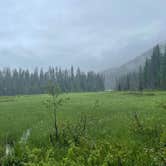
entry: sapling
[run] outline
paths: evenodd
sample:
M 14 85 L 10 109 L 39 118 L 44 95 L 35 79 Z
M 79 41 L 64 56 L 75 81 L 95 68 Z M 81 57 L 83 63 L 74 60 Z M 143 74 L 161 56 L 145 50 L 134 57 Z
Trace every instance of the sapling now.
M 59 138 L 59 130 L 57 122 L 57 112 L 59 108 L 64 102 L 65 101 L 64 99 L 60 97 L 61 91 L 60 87 L 56 84 L 54 84 L 50 82 L 48 85 L 47 89 L 49 96 L 49 97 L 46 101 L 47 109 L 48 107 L 49 111 L 53 113 L 54 123 L 54 134 L 57 141 Z M 51 141 L 53 144 L 52 136 L 50 136 Z

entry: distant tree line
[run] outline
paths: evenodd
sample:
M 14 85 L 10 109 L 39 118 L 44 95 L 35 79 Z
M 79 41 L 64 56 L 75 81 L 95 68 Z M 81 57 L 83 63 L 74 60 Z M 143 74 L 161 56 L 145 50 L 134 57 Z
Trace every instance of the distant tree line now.
M 5 68 L 1 70 L 0 71 L 0 95 L 7 95 L 28 94 L 41 94 L 46 92 L 46 87 L 48 84 L 48 82 L 50 82 L 58 84 L 63 92 L 74 92 L 95 91 L 100 91 L 104 90 L 104 81 L 103 77 L 99 74 L 91 71 L 86 73 L 83 72 L 78 68 L 75 72 L 73 67 L 72 66 L 70 70 L 62 70 L 61 68 L 57 68 L 49 67 L 49 68 L 46 72 L 42 69 L 38 70 L 38 68 L 37 68 L 33 71 L 26 70 L 19 68 L 21 69 L 15 69 L 11 70 L 10 68 Z
M 160 49 L 159 45 L 158 45 L 153 48 L 153 53 L 150 59 L 146 59 L 146 61 L 143 67 L 140 66 L 139 70 L 140 71 L 136 72 L 129 73 L 123 76 L 118 79 L 116 84 L 118 90 L 134 90 L 153 89 L 157 89 L 166 90 L 166 48 L 164 52 L 165 53 L 161 53 L 161 49 Z

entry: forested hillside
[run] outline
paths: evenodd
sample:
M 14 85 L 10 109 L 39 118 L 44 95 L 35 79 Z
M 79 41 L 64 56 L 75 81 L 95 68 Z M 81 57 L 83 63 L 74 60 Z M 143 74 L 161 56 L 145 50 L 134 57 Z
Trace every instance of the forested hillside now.
M 118 79 L 129 73 L 138 72 L 141 65 L 143 68 L 146 61 L 146 59 L 150 59 L 153 54 L 153 48 L 150 48 L 142 54 L 138 56 L 130 61 L 126 63 L 125 63 L 119 67 L 110 69 L 104 71 L 103 74 L 105 78 L 105 88 L 108 89 L 116 89 L 116 83 Z M 166 43 L 164 42 L 163 42 L 159 43 L 159 45 L 161 54 L 164 54 L 165 49 L 166 45 Z M 136 52 L 135 54 L 137 54 Z
M 20 69 L 16 69 L 12 70 L 9 68 L 5 68 L 2 70 L 0 70 L 0 95 L 6 95 L 27 94 L 38 94 L 45 93 L 47 85 L 50 81 L 59 85 L 63 93 L 64 92 L 74 92 L 93 91 L 97 91 L 104 90 L 104 81 L 102 76 L 91 71 L 86 73 L 83 72 L 78 68 L 75 72 L 72 66 L 70 70 L 63 70 L 60 68 L 55 67 L 57 68 L 50 67 L 46 72 L 42 69 L 38 70 L 37 67 L 34 71 L 30 72 L 29 70 Z
M 122 90 L 132 90 L 155 89 L 166 89 L 166 48 L 163 54 L 159 46 L 158 44 L 157 46 L 153 48 L 153 53 L 150 59 L 147 58 L 143 68 L 140 65 L 139 72 L 131 72 L 123 76 L 118 79 L 116 85 L 117 85 L 117 89 Z

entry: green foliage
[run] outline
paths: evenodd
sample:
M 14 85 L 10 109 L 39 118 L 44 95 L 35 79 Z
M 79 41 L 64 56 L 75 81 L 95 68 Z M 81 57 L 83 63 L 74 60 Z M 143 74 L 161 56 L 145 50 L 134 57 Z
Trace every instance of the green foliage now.
M 51 111 L 48 111 L 42 103 L 50 98 L 48 95 L 25 96 L 16 97 L 14 101 L 4 102 L 0 102 L 0 163 L 2 166 L 11 165 L 9 166 L 15 165 L 36 166 L 62 166 L 67 165 L 94 166 L 98 165 L 105 166 L 115 165 L 138 166 L 159 166 L 157 165 L 165 166 L 165 159 L 166 151 L 165 147 L 166 143 L 166 132 L 165 128 L 166 124 L 165 103 L 166 97 L 166 93 L 157 91 L 150 92 L 124 92 L 84 93 L 62 94 L 61 98 L 71 98 L 60 107 L 60 111 L 57 110 L 59 131 L 59 143 L 52 146 L 49 142 L 49 135 L 53 128 L 52 126 L 53 122 L 50 118 Z M 5 156 L 5 148 L 6 138 L 7 134 L 9 138 L 7 142 L 14 140 L 14 152 L 12 156 Z M 27 144 L 20 145 L 20 138 L 27 128 L 32 130 Z M 137 112 L 136 116 L 133 116 L 133 112 Z
M 156 144 L 158 147 L 158 143 L 160 143 L 160 139 L 163 132 L 163 129 L 161 125 L 159 124 L 155 124 L 154 126 L 152 125 L 146 126 L 143 121 L 142 123 L 139 118 L 137 113 L 135 113 L 133 119 L 133 121 L 130 128 L 131 134 L 133 137 L 134 135 L 134 139 L 138 139 L 141 143 L 141 145 L 145 145 L 151 147 L 155 147 Z
M 35 165 L 39 166 L 49 166 L 53 165 L 64 166 L 112 166 L 116 165 L 131 166 L 133 165 L 138 166 L 143 166 L 141 165 L 148 166 L 150 165 L 155 166 L 159 166 L 157 165 L 165 166 L 166 162 L 166 157 L 165 159 L 166 151 L 166 147 L 159 145 L 155 148 L 151 147 L 147 147 L 142 148 L 138 147 L 131 149 L 125 145 L 115 144 L 111 144 L 110 142 L 106 141 L 93 142 L 93 141 L 82 138 L 77 146 L 73 141 L 63 153 L 62 157 L 60 158 L 57 157 L 61 151 L 60 147 L 50 147 L 46 149 L 33 148 L 25 147 L 17 147 L 16 152 L 13 156 L 5 157 L 1 159 L 2 166 L 15 166 L 13 165 L 22 166 L 31 166 Z
M 54 121 L 54 126 L 53 124 L 54 132 L 52 133 L 50 133 L 50 140 L 53 145 L 58 141 L 59 141 L 59 137 L 60 137 L 58 125 L 57 120 L 57 111 L 59 111 L 59 107 L 62 106 L 66 99 L 59 97 L 61 93 L 61 91 L 60 87 L 56 84 L 54 86 L 54 84 L 50 82 L 47 89 L 48 89 L 49 98 L 50 99 L 46 100 L 46 105 L 49 110 L 49 111 L 53 113 Z M 69 99 L 68 97 L 67 100 Z
M 19 70 L 17 69 L 12 70 L 9 68 L 5 68 L 1 70 L 0 71 L 0 96 L 5 95 L 9 95 L 30 94 L 41 94 L 45 93 L 45 86 L 46 88 L 48 82 L 50 81 L 54 83 L 59 85 L 62 92 L 74 92 L 95 91 L 100 91 L 104 90 L 104 80 L 102 76 L 100 74 L 92 72 L 86 72 L 88 73 L 81 72 L 79 67 L 75 73 L 73 66 L 72 68 L 71 66 L 71 70 L 62 70 L 61 68 L 53 67 L 49 67 L 48 71 L 43 71 L 42 67 L 39 72 L 38 68 L 37 68 L 33 71 L 25 70 L 20 68 Z
M 127 74 L 123 76 L 117 80 L 117 90 L 118 88 L 118 91 L 120 86 L 120 90 L 138 90 L 142 91 L 144 89 L 159 89 L 166 90 L 166 49 L 164 53 L 164 55 L 161 51 L 159 45 L 158 45 L 154 47 L 152 56 L 150 57 L 152 58 L 146 59 L 146 61 L 144 65 L 143 63 L 141 67 L 140 65 L 140 68 L 138 72 L 132 72 Z

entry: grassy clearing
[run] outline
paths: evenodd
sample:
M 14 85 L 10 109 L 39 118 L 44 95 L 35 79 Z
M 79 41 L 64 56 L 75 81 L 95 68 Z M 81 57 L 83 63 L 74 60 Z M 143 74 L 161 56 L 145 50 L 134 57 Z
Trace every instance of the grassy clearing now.
M 145 92 L 142 94 L 138 93 L 124 92 L 102 92 L 98 93 L 78 93 L 64 94 L 64 96 L 71 98 L 66 104 L 62 106 L 60 111 L 58 113 L 58 122 L 59 126 L 63 126 L 63 124 L 68 122 L 72 123 L 76 122 L 78 118 L 82 112 L 87 113 L 87 115 L 91 115 L 93 123 L 88 130 L 88 134 L 95 140 L 99 140 L 106 139 L 112 142 L 117 142 L 126 144 L 131 145 L 137 141 L 131 137 L 129 128 L 130 128 L 134 112 L 138 113 L 140 119 L 147 125 L 152 125 L 159 124 L 166 125 L 166 92 Z M 48 143 L 48 138 L 53 122 L 51 118 L 51 113 L 48 111 L 43 103 L 49 97 L 46 95 L 35 95 L 31 96 L 4 97 L 0 97 L 0 139 L 2 145 L 8 136 L 14 140 L 19 141 L 24 131 L 31 128 L 31 135 L 29 140 L 29 144 L 34 145 L 42 145 Z M 94 110 L 94 102 L 97 105 Z
M 49 96 L 45 95 L 6 97 L 0 97 L 0 165 L 5 166 L 54 166 L 109 166 L 113 165 L 126 166 L 147 166 L 151 165 L 156 166 L 166 166 L 166 109 L 166 92 L 111 92 L 89 93 L 79 93 L 63 94 L 62 98 L 71 98 L 57 111 L 58 123 L 60 134 L 56 141 L 52 136 L 54 119 L 52 114 L 46 106 L 45 102 Z M 85 121 L 80 121 L 81 117 L 86 117 L 86 128 L 84 127 Z M 30 135 L 28 142 L 24 141 Z M 7 149 L 9 149 L 7 154 Z

